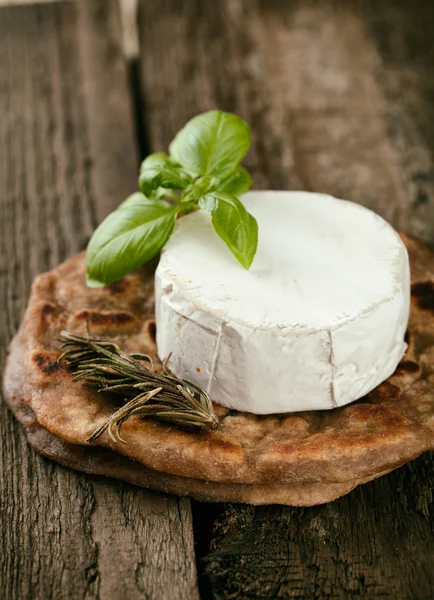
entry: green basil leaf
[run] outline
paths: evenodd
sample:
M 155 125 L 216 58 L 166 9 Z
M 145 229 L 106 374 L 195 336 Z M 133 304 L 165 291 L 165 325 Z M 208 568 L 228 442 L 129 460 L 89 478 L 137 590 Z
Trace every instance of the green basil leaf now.
M 217 189 L 220 192 L 229 193 L 237 196 L 249 190 L 252 184 L 252 179 L 248 172 L 242 167 L 238 167 L 233 172 L 218 184 Z
M 149 156 L 143 161 L 140 169 L 139 182 L 139 186 L 143 194 L 150 195 L 159 188 L 174 189 L 184 189 L 193 179 L 193 175 L 189 173 L 164 153 L 156 153 Z
M 147 168 L 157 166 L 163 166 L 168 163 L 175 164 L 165 152 L 156 152 L 158 153 L 153 153 L 149 155 L 143 160 L 141 164 L 140 171 Z
M 145 195 L 139 192 L 134 192 L 136 193 L 131 194 L 126 200 L 119 205 L 118 209 L 130 206 L 141 205 L 148 200 L 149 200 Z
M 152 192 L 151 197 L 153 200 L 156 199 L 163 199 L 166 197 L 167 193 L 167 188 L 158 187 Z
M 150 200 L 139 194 L 134 194 L 120 207 L 106 218 L 95 231 L 89 243 L 86 256 L 87 274 L 87 284 L 91 287 L 97 287 L 110 284 L 137 268 L 157 254 L 167 241 L 173 231 L 177 212 L 176 207 L 160 200 Z
M 230 113 L 214 110 L 199 115 L 190 120 L 176 136 L 170 146 L 170 154 L 173 159 L 183 165 L 187 170 L 195 172 L 201 175 L 215 175 L 223 177 L 233 171 L 249 149 L 251 138 L 250 128 L 247 123 L 237 116 Z
M 202 193 L 201 187 L 194 182 L 186 187 L 182 194 L 181 199 L 181 203 L 192 202 L 197 201 L 201 197 Z
M 208 176 L 198 178 L 195 182 L 194 182 L 187 186 L 184 191 L 181 198 L 181 203 L 185 202 L 198 201 L 199 198 L 204 195 L 209 191 L 219 189 L 218 187 L 220 182 L 219 178 Z
M 199 199 L 199 206 L 211 213 L 212 221 L 214 227 L 217 233 L 222 239 L 238 260 L 247 270 L 250 267 L 256 252 L 258 240 L 258 226 L 256 220 L 246 209 L 237 197 L 230 194 L 215 192 L 211 192 Z

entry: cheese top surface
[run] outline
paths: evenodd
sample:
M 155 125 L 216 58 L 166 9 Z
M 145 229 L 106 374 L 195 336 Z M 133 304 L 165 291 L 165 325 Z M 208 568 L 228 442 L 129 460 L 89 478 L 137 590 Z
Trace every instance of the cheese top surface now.
M 249 271 L 243 268 L 215 232 L 208 214 L 198 211 L 181 219 L 173 236 L 163 251 L 156 275 L 157 348 L 161 360 L 171 354 L 169 366 L 176 375 L 195 381 L 209 391 L 214 401 L 234 409 L 262 414 L 334 408 L 360 398 L 392 374 L 405 351 L 404 337 L 409 313 L 410 281 L 407 251 L 397 233 L 378 215 L 356 204 L 324 195 L 299 192 L 249 192 L 241 198 L 247 209 L 256 217 L 259 227 L 258 251 Z
M 394 230 L 379 216 L 360 205 L 328 196 L 303 192 L 249 192 L 241 198 L 246 207 L 256 218 L 259 224 L 258 250 L 250 270 L 245 270 L 237 261 L 213 229 L 209 215 L 202 210 L 181 219 L 175 233 L 163 253 L 161 265 L 173 279 L 185 297 L 210 313 L 256 328 L 321 328 L 344 322 L 371 309 L 388 297 L 392 298 L 406 257 L 406 251 Z

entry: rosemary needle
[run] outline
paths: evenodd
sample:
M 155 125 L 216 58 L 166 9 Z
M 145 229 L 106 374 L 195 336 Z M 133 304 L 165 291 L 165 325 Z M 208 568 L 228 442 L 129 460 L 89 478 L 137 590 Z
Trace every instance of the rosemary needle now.
M 160 375 L 154 371 L 151 357 L 138 353 L 126 354 L 114 343 L 108 339 L 89 336 L 84 337 L 75 335 L 63 330 L 60 337 L 62 345 L 62 353 L 58 361 L 64 361 L 73 368 L 73 381 L 81 381 L 85 385 L 96 389 L 102 393 L 111 393 L 123 396 L 125 404 L 111 415 L 104 424 L 95 430 L 87 440 L 91 444 L 105 431 L 113 442 L 125 442 L 120 435 L 122 424 L 132 416 L 150 417 L 186 427 L 209 428 L 215 429 L 218 425 L 218 420 L 213 410 L 209 396 L 203 388 L 189 381 L 175 377 L 167 368 L 167 359 L 163 365 L 164 374 Z

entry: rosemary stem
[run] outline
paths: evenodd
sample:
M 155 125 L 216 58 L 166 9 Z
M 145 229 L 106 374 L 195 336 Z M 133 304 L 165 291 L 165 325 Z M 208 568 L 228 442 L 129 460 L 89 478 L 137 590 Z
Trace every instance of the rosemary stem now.
M 218 420 L 213 410 L 211 401 L 205 390 L 196 384 L 176 377 L 167 369 L 167 359 L 163 365 L 164 374 L 158 374 L 154 370 L 151 358 L 142 353 L 126 354 L 114 343 L 108 339 L 93 337 L 89 334 L 85 337 L 75 335 L 63 330 L 60 339 L 62 345 L 59 360 L 67 363 L 73 370 L 73 380 L 104 394 L 113 394 L 121 397 L 125 404 L 118 409 L 99 427 L 90 435 L 87 441 L 92 443 L 105 433 L 113 443 L 121 442 L 125 443 L 120 434 L 123 423 L 133 416 L 149 417 L 171 423 L 181 427 L 214 428 L 218 427 Z

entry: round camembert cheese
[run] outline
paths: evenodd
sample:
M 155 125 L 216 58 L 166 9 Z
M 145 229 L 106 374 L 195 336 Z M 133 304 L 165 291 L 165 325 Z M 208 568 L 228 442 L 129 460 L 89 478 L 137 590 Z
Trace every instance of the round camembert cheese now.
M 181 219 L 173 236 L 163 251 L 156 275 L 157 346 L 160 358 L 164 359 L 171 353 L 169 367 L 176 375 L 193 381 L 204 387 L 216 403 L 238 410 L 261 414 L 335 408 L 362 397 L 393 373 L 406 348 L 404 339 L 409 313 L 410 283 L 407 251 L 397 233 L 379 216 L 360 205 L 321 194 L 294 192 L 256 191 L 241 196 L 246 208 L 257 220 L 259 228 L 258 250 L 250 270 L 245 270 L 214 231 L 210 217 L 205 211 L 198 211 Z

